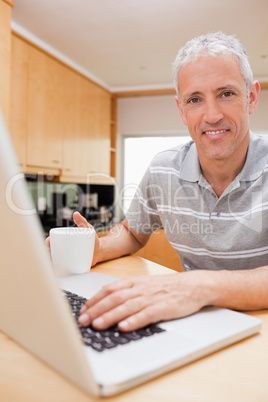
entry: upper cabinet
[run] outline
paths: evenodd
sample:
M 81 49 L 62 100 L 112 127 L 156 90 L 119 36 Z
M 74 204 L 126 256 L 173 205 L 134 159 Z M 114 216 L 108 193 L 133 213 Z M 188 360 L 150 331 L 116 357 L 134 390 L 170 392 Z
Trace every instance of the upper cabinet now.
M 12 42 L 11 85 L 11 115 L 10 124 L 11 134 L 22 166 L 25 172 L 36 173 L 40 170 L 57 175 L 61 181 L 102 183 L 109 181 L 110 171 L 110 133 L 111 111 L 111 94 L 106 90 L 19 37 L 13 33 Z
M 11 16 L 11 12 L 13 4 L 11 1 L 4 0 L 0 0 L 0 64 L 1 68 L 0 81 L 0 107 L 2 111 L 3 116 L 7 125 L 8 125 L 9 121 L 9 110 L 10 80 L 10 68 L 11 46 L 11 35 L 10 28 Z
M 62 120 L 62 105 L 63 93 L 62 70 L 64 67 L 52 58 L 37 49 L 33 47 L 29 47 L 28 56 L 28 81 L 27 128 L 27 135 L 26 162 L 28 166 L 37 166 L 60 169 L 61 168 L 62 128 L 61 124 Z
M 10 123 L 9 121 L 10 130 L 17 155 L 21 164 L 22 169 L 25 170 L 26 166 L 26 150 L 27 128 L 27 114 L 28 106 L 27 108 L 28 98 L 28 62 L 29 58 L 28 54 L 29 50 L 29 46 L 25 42 L 18 39 L 12 35 L 11 70 L 10 97 Z
M 68 85 L 64 85 L 63 108 L 63 149 L 62 151 L 63 159 L 62 180 L 69 181 L 73 177 L 78 177 L 86 173 L 91 182 L 102 182 L 103 178 L 110 174 L 110 100 L 111 96 L 107 91 L 94 84 L 82 76 L 74 73 L 70 70 L 66 69 L 64 76 L 64 81 Z

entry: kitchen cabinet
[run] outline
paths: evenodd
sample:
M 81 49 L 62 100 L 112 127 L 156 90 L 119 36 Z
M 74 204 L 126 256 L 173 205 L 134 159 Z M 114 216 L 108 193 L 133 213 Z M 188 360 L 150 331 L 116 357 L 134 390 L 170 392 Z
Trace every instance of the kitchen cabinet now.
M 13 34 L 12 36 L 11 68 L 10 100 L 10 130 L 15 148 L 22 170 L 26 170 L 26 150 L 27 128 L 27 113 L 28 91 L 28 54 L 29 48 L 25 42 L 17 39 Z
M 60 63 L 34 47 L 29 46 L 28 53 L 28 93 L 27 116 L 27 133 L 26 160 L 27 166 L 43 167 L 61 169 L 62 128 L 61 126 L 62 88 L 61 71 L 63 67 Z
M 5 121 L 8 126 L 9 122 L 9 117 L 10 109 L 9 111 L 10 81 L 10 68 L 11 46 L 11 32 L 10 27 L 11 17 L 11 13 L 13 2 L 6 0 L 0 0 L 0 64 L 1 68 L 0 81 L 0 106 Z
M 38 48 L 13 32 L 12 39 L 12 60 L 11 71 L 12 77 L 11 96 L 11 106 L 13 110 L 10 121 L 11 133 L 23 170 L 28 173 L 53 173 L 61 182 L 88 182 L 98 184 L 111 184 L 110 171 L 110 146 L 111 94 L 106 90 Z
M 83 178 L 83 181 L 96 182 L 109 181 L 110 167 L 110 160 L 109 156 L 110 148 L 110 94 L 105 90 L 78 74 L 74 74 L 71 70 L 66 69 L 64 73 L 63 117 L 63 164 L 61 181 L 69 181 L 77 177 Z
M 61 123 L 61 85 L 60 64 L 51 58 L 39 51 L 19 37 L 12 35 L 11 70 L 10 103 L 11 112 L 10 125 L 10 130 L 14 145 L 23 171 L 33 173 L 37 173 L 41 171 L 58 175 L 61 167 L 61 151 L 62 135 L 60 121 Z

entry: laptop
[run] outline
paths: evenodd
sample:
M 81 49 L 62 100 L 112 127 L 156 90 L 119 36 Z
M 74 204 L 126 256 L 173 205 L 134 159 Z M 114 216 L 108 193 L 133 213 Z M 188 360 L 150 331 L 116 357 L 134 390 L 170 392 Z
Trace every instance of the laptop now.
M 261 320 L 245 314 L 225 309 L 208 307 L 188 317 L 171 321 L 158 323 L 152 334 L 147 336 L 151 329 L 145 328 L 138 332 L 128 334 L 128 342 L 121 342 L 107 349 L 98 350 L 98 335 L 94 334 L 95 340 L 95 348 L 90 345 L 90 340 L 83 341 L 74 314 L 67 303 L 67 296 L 74 294 L 77 302 L 92 296 L 104 285 L 117 279 L 96 272 L 92 269 L 90 273 L 57 278 L 53 270 L 49 254 L 45 246 L 43 231 L 14 152 L 13 147 L 2 117 L 0 115 L 0 200 L 1 222 L 0 254 L 1 258 L 0 281 L 0 329 L 24 347 L 91 395 L 98 396 L 106 396 L 116 394 L 183 365 L 258 332 L 261 327 Z

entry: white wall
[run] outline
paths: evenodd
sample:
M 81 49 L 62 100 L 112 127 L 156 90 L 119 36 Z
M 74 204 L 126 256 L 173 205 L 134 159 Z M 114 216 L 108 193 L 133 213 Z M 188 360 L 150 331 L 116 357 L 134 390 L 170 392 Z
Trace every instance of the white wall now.
M 252 131 L 257 130 L 261 130 L 268 131 L 268 90 L 264 90 L 260 92 L 260 96 L 258 105 L 257 109 L 254 114 L 250 116 L 250 127 Z
M 118 99 L 118 132 L 121 134 L 130 134 L 153 133 L 175 133 L 179 131 L 187 131 L 187 128 L 182 123 L 175 101 L 175 96 L 170 95 L 168 96 L 152 96 L 144 97 L 122 98 Z
M 176 106 L 174 96 L 157 96 L 153 97 L 144 97 L 122 98 L 118 99 L 118 133 L 124 135 L 137 135 L 149 133 L 178 133 L 187 132 L 187 128 L 183 125 Z M 268 89 L 260 92 L 260 98 L 258 107 L 255 113 L 250 116 L 250 127 L 252 131 L 257 130 L 268 130 Z

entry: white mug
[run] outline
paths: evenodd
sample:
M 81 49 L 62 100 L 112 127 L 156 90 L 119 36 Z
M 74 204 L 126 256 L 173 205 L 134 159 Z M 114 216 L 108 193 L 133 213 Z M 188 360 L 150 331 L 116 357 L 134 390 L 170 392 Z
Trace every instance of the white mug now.
M 58 276 L 61 276 L 73 274 L 80 274 L 89 272 L 92 262 L 94 252 L 95 238 L 95 230 L 92 228 L 64 227 L 50 229 L 49 233 L 50 237 L 50 247 L 53 266 Z

